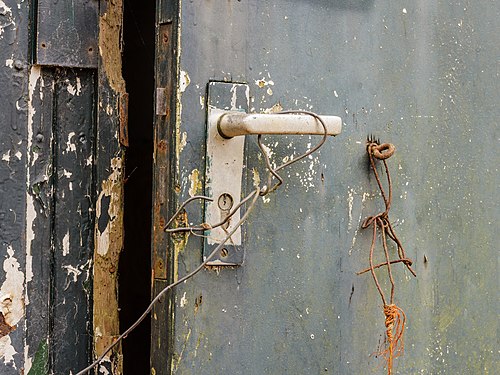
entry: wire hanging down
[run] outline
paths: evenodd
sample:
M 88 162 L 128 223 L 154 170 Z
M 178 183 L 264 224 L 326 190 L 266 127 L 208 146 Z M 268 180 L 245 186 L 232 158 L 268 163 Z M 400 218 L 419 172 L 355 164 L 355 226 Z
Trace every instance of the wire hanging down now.
M 369 256 L 369 263 L 370 267 L 357 273 L 359 275 L 370 271 L 382 301 L 385 317 L 386 335 L 385 342 L 386 348 L 379 353 L 386 359 L 387 365 L 388 375 L 392 375 L 393 359 L 403 354 L 404 350 L 404 342 L 403 338 L 406 320 L 406 316 L 403 310 L 394 303 L 395 284 L 391 266 L 391 264 L 399 263 L 403 263 L 412 274 L 416 276 L 415 271 L 411 268 L 412 262 L 406 255 L 401 242 L 396 235 L 388 216 L 392 201 L 392 182 L 386 159 L 390 158 L 395 152 L 395 146 L 389 143 L 380 144 L 380 141 L 369 137 L 367 144 L 367 151 L 373 173 L 385 204 L 385 210 L 373 216 L 367 217 L 362 224 L 363 230 L 372 226 L 372 238 Z M 374 270 L 381 267 L 387 267 L 388 275 L 391 285 L 390 298 L 387 300 Z M 375 265 L 373 261 L 373 256 L 376 244 L 378 230 L 380 231 L 383 250 L 386 261 Z M 384 189 L 376 166 L 375 160 L 382 161 L 387 177 L 388 195 Z M 390 261 L 387 239 L 388 238 L 395 242 L 399 259 Z
M 198 267 L 175 282 L 170 284 L 160 291 L 136 321 L 126 330 L 110 345 L 106 349 L 95 361 L 75 375 L 83 375 L 89 372 L 93 368 L 97 366 L 105 359 L 107 354 L 133 331 L 148 315 L 152 310 L 153 306 L 171 289 L 189 279 L 201 271 L 231 238 L 236 231 L 247 219 L 254 208 L 259 197 L 268 195 L 277 189 L 284 181 L 278 172 L 315 152 L 326 142 L 327 136 L 327 126 L 318 114 L 312 112 L 296 110 L 298 111 L 289 111 L 277 112 L 283 114 L 299 114 L 312 116 L 320 123 L 324 131 L 322 138 L 317 145 L 307 151 L 296 158 L 278 166 L 273 168 L 262 143 L 262 136 L 258 134 L 258 142 L 259 148 L 263 155 L 268 173 L 268 177 L 267 184 L 262 187 L 257 187 L 245 197 L 231 210 L 225 219 L 215 224 L 203 223 L 197 226 L 193 226 L 174 228 L 169 228 L 175 219 L 184 209 L 190 203 L 197 200 L 204 200 L 213 201 L 213 198 L 202 196 L 197 196 L 191 197 L 183 202 L 165 226 L 164 231 L 168 233 L 187 232 L 203 232 L 223 225 L 228 222 L 237 210 L 247 204 L 245 213 L 232 229 L 226 232 L 226 235 L 219 245 L 212 251 Z M 272 186 L 273 178 L 278 181 Z

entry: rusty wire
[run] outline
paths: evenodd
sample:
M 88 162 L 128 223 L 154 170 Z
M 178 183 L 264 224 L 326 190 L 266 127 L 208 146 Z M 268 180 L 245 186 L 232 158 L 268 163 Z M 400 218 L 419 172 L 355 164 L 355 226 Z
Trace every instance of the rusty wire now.
M 368 272 L 370 272 L 382 300 L 385 318 L 386 335 L 385 340 L 386 348 L 378 353 L 383 356 L 386 360 L 388 375 L 392 375 L 393 359 L 403 354 L 404 350 L 404 342 L 403 338 L 406 320 L 406 316 L 403 310 L 394 303 L 395 283 L 391 265 L 398 263 L 403 263 L 412 274 L 416 276 L 415 271 L 411 268 L 412 263 L 411 259 L 407 258 L 403 247 L 393 228 L 388 216 L 392 201 L 392 182 L 386 160 L 394 154 L 395 150 L 394 145 L 387 143 L 379 144 L 381 142 L 370 137 L 367 143 L 367 152 L 376 181 L 385 205 L 385 210 L 373 216 L 367 217 L 362 224 L 363 230 L 372 226 L 372 238 L 369 256 L 369 267 L 357 273 L 359 275 Z M 383 291 L 374 269 L 386 266 L 391 287 L 389 300 L 387 299 Z M 374 264 L 373 258 L 376 245 L 378 230 L 380 234 L 385 262 Z M 376 160 L 382 161 L 387 179 L 387 184 L 388 194 L 382 184 L 375 161 Z M 399 259 L 395 260 L 390 259 L 387 240 L 389 237 L 396 245 Z
M 277 172 L 282 169 L 291 165 L 306 157 L 316 151 L 326 142 L 327 136 L 327 127 L 323 120 L 316 114 L 312 112 L 298 110 L 296 111 L 284 111 L 278 113 L 285 114 L 304 114 L 312 116 L 320 123 L 323 128 L 324 132 L 322 139 L 312 148 L 295 158 L 277 167 L 273 168 L 262 143 L 262 136 L 258 135 L 258 142 L 259 148 L 263 155 L 268 173 L 268 184 L 262 187 L 258 186 L 244 198 L 232 209 L 224 220 L 212 225 L 207 223 L 203 223 L 196 227 L 191 226 L 175 228 L 168 228 L 185 208 L 190 203 L 197 200 L 213 201 L 213 198 L 205 196 L 193 196 L 183 202 L 168 221 L 163 230 L 168 233 L 185 232 L 189 232 L 193 234 L 198 231 L 207 231 L 226 224 L 237 211 L 240 208 L 251 200 L 247 207 L 245 212 L 241 218 L 230 231 L 224 228 L 226 235 L 219 245 L 209 254 L 199 266 L 192 271 L 176 281 L 168 285 L 158 293 L 138 319 L 126 330 L 115 339 L 95 361 L 75 375 L 83 375 L 101 363 L 109 352 L 132 332 L 149 314 L 152 310 L 154 306 L 166 292 L 189 279 L 202 270 L 208 263 L 221 249 L 227 241 L 232 241 L 232 236 L 237 230 L 247 219 L 256 204 L 258 197 L 267 195 L 274 191 L 282 184 L 284 180 Z M 274 176 L 278 180 L 276 184 L 270 187 Z

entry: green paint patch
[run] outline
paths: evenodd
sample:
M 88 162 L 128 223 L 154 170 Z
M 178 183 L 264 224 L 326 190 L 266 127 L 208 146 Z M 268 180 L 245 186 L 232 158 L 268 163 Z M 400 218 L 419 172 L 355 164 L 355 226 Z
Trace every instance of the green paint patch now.
M 48 345 L 46 341 L 42 341 L 39 346 L 35 355 L 32 366 L 29 372 L 28 371 L 28 375 L 47 375 L 49 370 L 48 361 Z

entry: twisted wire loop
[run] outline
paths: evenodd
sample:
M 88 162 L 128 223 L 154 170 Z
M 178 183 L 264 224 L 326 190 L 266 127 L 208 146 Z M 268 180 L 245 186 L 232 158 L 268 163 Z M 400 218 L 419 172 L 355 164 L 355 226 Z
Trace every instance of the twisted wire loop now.
M 373 216 L 366 217 L 361 226 L 364 229 L 372 227 L 372 238 L 369 256 L 369 267 L 357 273 L 359 275 L 370 272 L 380 295 L 383 304 L 385 319 L 385 349 L 378 353 L 385 358 L 387 367 L 388 375 L 392 375 L 393 359 L 403 354 L 404 350 L 404 342 L 403 338 L 406 320 L 406 316 L 403 310 L 394 303 L 395 284 L 391 266 L 392 264 L 401 263 L 416 277 L 416 273 L 412 268 L 412 260 L 406 257 L 405 251 L 401 242 L 397 236 L 391 223 L 388 216 L 392 201 L 392 181 L 386 160 L 394 154 L 395 150 L 395 146 L 389 143 L 380 144 L 380 141 L 369 138 L 367 144 L 367 152 L 372 170 L 385 205 L 385 210 Z M 389 299 L 385 296 L 375 271 L 376 268 L 386 267 L 391 286 Z M 374 264 L 373 258 L 377 239 L 377 235 L 380 231 L 380 234 L 385 262 Z M 376 160 L 382 161 L 387 179 L 387 192 L 383 187 L 381 179 L 377 170 Z M 389 237 L 396 245 L 399 259 L 393 260 L 390 259 L 387 241 Z
M 97 366 L 105 359 L 107 354 L 133 331 L 149 314 L 152 310 L 155 304 L 170 290 L 189 279 L 202 270 L 215 256 L 228 241 L 232 241 L 232 237 L 237 230 L 247 219 L 256 204 L 259 197 L 265 196 L 276 190 L 285 180 L 278 173 L 278 171 L 291 165 L 306 157 L 319 149 L 325 142 L 327 138 L 327 128 L 325 123 L 316 113 L 297 110 L 299 111 L 284 111 L 278 113 L 285 114 L 305 114 L 314 117 L 323 127 L 324 133 L 321 140 L 315 146 L 299 156 L 277 167 L 273 168 L 262 143 L 262 138 L 260 134 L 258 137 L 258 142 L 260 150 L 263 154 L 268 174 L 268 184 L 262 187 L 258 186 L 238 203 L 229 213 L 225 219 L 217 223 L 212 224 L 206 223 L 202 223 L 197 226 L 189 226 L 174 228 L 169 228 L 176 220 L 181 215 L 185 214 L 185 207 L 190 203 L 194 201 L 213 201 L 213 198 L 205 196 L 193 196 L 183 202 L 165 225 L 164 231 L 172 234 L 181 232 L 190 233 L 198 236 L 205 237 L 204 232 L 225 225 L 243 205 L 247 205 L 246 210 L 241 218 L 234 226 L 231 230 L 224 229 L 226 235 L 220 243 L 205 259 L 201 264 L 192 271 L 176 281 L 168 285 L 158 293 L 138 319 L 126 330 L 114 340 L 96 360 L 84 369 L 75 374 L 78 375 L 83 375 L 89 372 L 93 368 Z M 272 187 L 271 185 L 274 177 L 277 181 Z M 202 234 L 195 233 L 202 232 Z

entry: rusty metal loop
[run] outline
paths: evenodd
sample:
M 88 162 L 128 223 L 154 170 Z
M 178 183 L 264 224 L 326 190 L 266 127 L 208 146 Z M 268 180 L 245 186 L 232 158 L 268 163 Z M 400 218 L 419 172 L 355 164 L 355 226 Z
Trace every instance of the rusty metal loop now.
M 370 143 L 368 147 L 369 147 L 369 151 L 376 159 L 383 160 L 390 158 L 394 153 L 396 149 L 394 145 L 390 143 L 377 144 L 375 143 Z
M 387 360 L 387 365 L 388 375 L 392 375 L 393 359 L 402 354 L 404 347 L 403 337 L 405 326 L 406 316 L 403 310 L 394 304 L 395 282 L 391 265 L 402 263 L 415 277 L 416 275 L 415 271 L 411 268 L 412 263 L 411 259 L 407 258 L 403 247 L 393 228 L 389 219 L 389 211 L 391 207 L 392 199 L 392 182 L 386 159 L 390 158 L 394 153 L 395 149 L 394 145 L 387 143 L 380 144 L 379 140 L 369 137 L 366 150 L 370 161 L 371 168 L 373 172 L 382 197 L 385 204 L 385 210 L 375 215 L 369 216 L 364 220 L 361 226 L 364 229 L 372 226 L 372 237 L 369 255 L 369 267 L 357 273 L 359 275 L 368 272 L 370 272 L 381 298 L 384 308 L 386 331 L 386 348 L 379 353 Z M 375 272 L 375 269 L 383 267 L 387 270 L 390 286 L 390 297 L 387 299 Z M 382 244 L 383 253 L 385 260 L 377 264 L 374 263 L 374 253 L 378 234 Z M 384 188 L 377 169 L 376 160 L 380 160 L 383 165 L 386 173 L 388 189 L 388 195 Z M 398 259 L 391 260 L 389 252 L 388 239 L 393 241 L 397 247 Z

